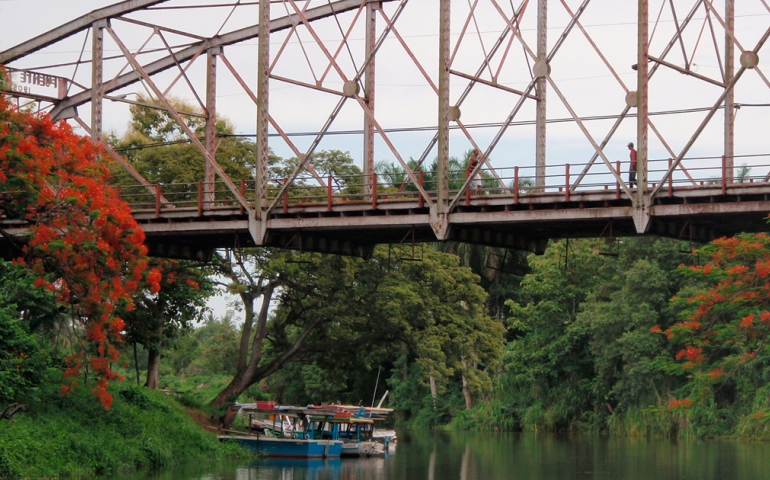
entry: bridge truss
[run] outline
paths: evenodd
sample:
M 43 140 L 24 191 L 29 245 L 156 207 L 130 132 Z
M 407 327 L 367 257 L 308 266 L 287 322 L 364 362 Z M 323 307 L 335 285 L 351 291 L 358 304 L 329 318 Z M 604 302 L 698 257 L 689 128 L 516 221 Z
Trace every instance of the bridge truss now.
M 200 257 L 213 247 L 253 244 L 362 255 L 380 242 L 456 240 L 541 252 L 548 238 L 653 233 L 701 241 L 743 230 L 761 230 L 770 207 L 770 147 L 759 126 L 770 122 L 770 83 L 758 61 L 770 34 L 770 5 L 767 0 L 640 0 L 634 4 L 605 0 L 271 0 L 129 0 L 98 9 L 0 53 L 0 62 L 11 70 L 10 94 L 82 127 L 136 178 L 137 187 L 123 188 L 157 255 Z M 152 185 L 104 141 L 105 122 L 142 99 L 154 99 L 150 107 L 163 109 L 176 119 L 206 166 L 198 185 Z M 217 162 L 216 116 L 255 118 L 256 168 L 251 179 L 230 179 Z M 333 178 L 314 168 L 314 153 L 342 144 L 353 150 L 364 172 L 357 178 Z M 267 166 L 270 151 L 282 151 L 301 160 L 288 178 L 270 178 Z M 200 139 L 173 102 L 181 97 L 200 107 L 206 127 Z M 482 160 L 470 176 L 453 170 L 451 159 L 474 148 Z M 637 186 L 625 182 L 628 140 L 639 150 Z M 375 164 L 384 158 L 403 170 L 403 178 L 378 176 Z M 470 191 L 471 177 L 483 174 L 483 189 Z

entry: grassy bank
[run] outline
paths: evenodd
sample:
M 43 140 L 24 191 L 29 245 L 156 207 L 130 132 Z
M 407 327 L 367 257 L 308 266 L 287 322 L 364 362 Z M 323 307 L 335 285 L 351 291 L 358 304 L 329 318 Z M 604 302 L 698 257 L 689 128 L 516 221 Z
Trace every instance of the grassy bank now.
M 15 416 L 15 422 L 0 419 L 0 479 L 29 478 L 78 478 L 100 475 L 106 476 L 140 470 L 155 469 L 203 459 L 210 460 L 247 457 L 243 450 L 232 445 L 221 445 L 214 434 L 195 423 L 176 400 L 161 393 L 116 382 L 111 389 L 114 401 L 109 411 L 105 411 L 88 388 L 81 387 L 75 394 L 62 398 L 53 387 L 41 393 L 37 401 Z

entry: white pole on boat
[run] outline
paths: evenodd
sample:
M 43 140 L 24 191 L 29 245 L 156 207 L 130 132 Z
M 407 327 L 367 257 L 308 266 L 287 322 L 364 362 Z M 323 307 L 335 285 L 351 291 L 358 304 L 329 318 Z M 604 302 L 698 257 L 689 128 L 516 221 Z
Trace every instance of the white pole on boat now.
M 381 366 L 379 367 L 378 368 L 378 373 L 376 381 L 375 388 L 373 393 L 373 397 L 371 405 L 372 408 L 374 408 L 374 404 L 376 397 L 376 393 L 378 386 L 379 378 L 381 370 Z
M 386 391 L 379 402 L 377 406 L 377 408 L 381 408 L 383 403 L 389 392 L 389 390 L 386 390 Z

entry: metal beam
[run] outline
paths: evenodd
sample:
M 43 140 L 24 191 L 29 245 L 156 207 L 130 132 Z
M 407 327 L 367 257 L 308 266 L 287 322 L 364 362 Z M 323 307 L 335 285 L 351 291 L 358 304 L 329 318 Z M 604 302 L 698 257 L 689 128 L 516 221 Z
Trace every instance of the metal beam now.
M 219 48 L 208 49 L 207 56 L 206 101 L 206 118 L 205 133 L 206 149 L 211 158 L 216 158 L 217 139 L 216 138 L 216 107 L 217 75 L 216 69 L 217 65 L 217 59 L 220 52 Z M 204 202 L 211 204 L 215 199 L 215 173 L 213 165 L 208 159 L 205 160 L 203 186 L 204 196 Z
M 92 79 L 91 102 L 91 136 L 94 141 L 100 141 L 102 132 L 103 81 L 103 58 L 104 34 L 103 30 L 106 25 L 106 21 L 100 20 L 92 24 Z
M 537 104 L 536 105 L 536 163 L 535 186 L 540 187 L 545 187 L 546 163 L 546 141 L 547 105 L 546 101 L 547 87 L 547 76 L 550 72 L 550 66 L 547 59 L 548 52 L 547 47 L 547 0 L 538 0 L 537 23 L 537 62 L 535 67 Z
M 440 216 L 446 214 L 449 201 L 449 180 L 448 176 L 449 162 L 449 105 L 450 75 L 449 71 L 451 67 L 450 60 L 451 8 L 451 0 L 439 0 L 439 33 L 438 72 L 438 92 L 439 96 L 438 107 L 438 159 L 436 211 Z
M 95 22 L 126 14 L 168 1 L 169 0 L 128 0 L 104 8 L 98 9 L 58 27 L 0 53 L 0 64 L 6 64 L 20 59 L 52 44 L 91 27 Z
M 257 83 L 256 87 L 257 95 L 257 121 L 255 188 L 256 201 L 255 205 L 256 215 L 255 219 L 262 222 L 264 209 L 267 204 L 267 188 L 269 153 L 268 137 L 269 117 L 269 84 L 270 52 L 270 2 L 259 2 L 259 35 L 257 65 Z M 255 239 L 259 245 L 262 239 Z
M 724 122 L 724 140 L 725 174 L 727 183 L 732 183 L 734 176 L 734 153 L 735 97 L 734 89 L 729 89 L 725 86 L 727 93 L 725 97 Z M 734 31 L 735 23 L 735 7 L 734 0 L 725 0 L 725 7 L 726 11 L 725 16 L 726 25 L 725 42 L 725 71 L 724 76 L 726 85 L 729 85 L 734 75 L 735 47 L 735 41 L 733 37 L 729 32 Z
M 649 207 L 650 199 L 646 196 L 648 171 L 648 145 L 649 75 L 648 57 L 649 51 L 649 0 L 639 0 L 638 7 L 638 41 L 637 64 L 637 146 L 637 187 L 634 205 L 634 221 L 638 233 L 644 233 L 649 226 L 650 212 Z
M 225 46 L 256 38 L 259 34 L 259 26 L 251 26 L 193 44 L 173 54 L 159 59 L 143 66 L 143 70 L 150 76 L 164 71 L 194 57 L 202 49 Z M 338 1 L 311 9 L 304 13 L 304 17 L 311 21 L 319 20 L 340 13 L 357 9 L 361 6 L 362 1 L 369 3 L 376 3 L 396 0 L 338 0 Z M 62 112 L 70 107 L 82 105 L 90 101 L 91 97 L 90 91 L 86 90 L 57 103 L 50 113 L 52 118 L 57 119 Z M 141 77 L 137 72 L 132 71 L 115 78 L 106 85 L 105 93 L 115 91 L 140 81 Z M 274 32 L 288 29 L 301 20 L 297 14 L 291 14 L 271 21 L 270 31 Z
M 366 24 L 365 54 L 367 59 L 370 59 L 365 69 L 364 78 L 364 92 L 366 104 L 369 110 L 373 113 L 375 112 L 375 95 L 376 91 L 375 82 L 375 71 L 376 60 L 374 56 L 377 37 L 376 36 L 376 17 L 379 4 L 367 4 L 365 25 Z M 374 126 L 367 114 L 364 114 L 364 136 L 363 153 L 364 193 L 368 194 L 372 192 L 372 188 L 374 168 L 374 150 L 375 136 Z

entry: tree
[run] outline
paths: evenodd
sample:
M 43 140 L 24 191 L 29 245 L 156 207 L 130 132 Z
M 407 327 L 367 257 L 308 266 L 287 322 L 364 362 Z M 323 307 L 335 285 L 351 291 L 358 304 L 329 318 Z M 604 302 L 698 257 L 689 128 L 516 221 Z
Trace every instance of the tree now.
M 210 272 L 206 269 L 188 262 L 160 259 L 154 263 L 162 275 L 159 292 L 143 289 L 133 296 L 135 309 L 121 314 L 128 321 L 127 338 L 130 343 L 143 345 L 148 353 L 148 362 L 145 386 L 154 389 L 158 388 L 159 365 L 162 349 L 182 331 L 190 328 L 192 322 L 199 318 L 205 308 L 207 297 L 213 294 L 213 287 L 208 276 Z
M 765 428 L 770 415 L 767 380 L 765 373 L 770 361 L 770 237 L 762 232 L 718 239 L 698 250 L 698 255 L 706 260 L 703 265 L 681 266 L 679 271 L 693 282 L 674 299 L 674 303 L 681 311 L 681 320 L 671 326 L 654 325 L 652 331 L 666 337 L 676 349 L 675 357 L 661 357 L 661 368 L 670 375 L 684 379 L 683 383 L 665 407 L 670 410 L 692 409 L 691 415 L 699 419 L 698 425 L 703 435 L 719 434 L 731 426 L 718 418 L 739 417 L 752 428 Z M 707 417 L 704 412 L 712 412 Z
M 407 349 L 418 366 L 425 384 L 432 375 L 442 388 L 455 375 L 464 375 L 468 381 L 469 394 L 491 390 L 491 376 L 503 348 L 502 326 L 484 314 L 485 293 L 478 285 L 478 278 L 468 268 L 460 267 L 455 256 L 426 249 L 422 261 L 391 264 L 387 249 L 379 248 L 371 260 L 315 255 L 298 263 L 297 253 L 278 253 L 265 250 L 232 253 L 229 290 L 241 296 L 244 303 L 244 319 L 238 365 L 234 379 L 211 404 L 216 407 L 226 406 L 249 386 L 277 372 L 291 361 L 304 364 L 296 381 L 305 384 L 305 391 L 323 392 L 318 385 L 312 385 L 320 366 L 324 372 L 333 356 L 338 365 L 371 364 L 377 360 L 370 355 L 380 345 Z M 349 389 L 340 385 L 326 391 L 343 393 Z M 257 299 L 262 302 L 257 310 Z
M 27 401 L 34 396 L 38 386 L 43 382 L 47 369 L 52 363 L 51 353 L 46 351 L 48 347 L 44 337 L 39 333 L 54 329 L 54 324 L 59 318 L 58 305 L 52 293 L 47 290 L 33 287 L 34 280 L 23 267 L 0 260 L 0 348 L 0 411 L 7 403 Z
M 138 100 L 158 108 L 135 105 L 130 106 L 132 118 L 130 129 L 119 138 L 112 135 L 109 140 L 110 145 L 120 154 L 150 183 L 160 183 L 178 198 L 184 194 L 197 195 L 197 189 L 188 185 L 204 180 L 205 157 L 195 145 L 191 144 L 187 135 L 172 116 L 164 109 L 158 100 L 140 97 Z M 252 179 L 254 175 L 256 153 L 254 143 L 244 138 L 233 135 L 233 126 L 224 119 L 217 119 L 216 126 L 218 145 L 215 156 L 218 164 L 234 181 Z M 180 100 L 172 100 L 172 105 L 180 112 L 188 112 L 196 115 L 180 114 L 188 126 L 200 139 L 204 135 L 205 121 L 197 115 L 203 114 L 200 109 Z M 123 185 L 133 185 L 138 182 L 120 165 L 113 162 L 111 170 L 115 183 Z
M 74 380 L 86 361 L 98 380 L 93 390 L 107 409 L 113 400 L 107 391 L 108 381 L 116 376 L 109 365 L 119 357 L 116 345 L 120 343 L 125 322 L 114 313 L 123 304 L 128 311 L 133 307 L 131 296 L 144 281 L 153 292 L 160 288 L 160 272 L 149 268 L 143 233 L 131 216 L 129 208 L 105 182 L 108 175 L 106 163 L 101 160 L 98 148 L 88 139 L 75 135 L 65 122 L 53 123 L 46 114 L 34 115 L 13 108 L 0 96 L 0 211 L 6 218 L 24 221 L 29 231 L 21 240 L 0 229 L 0 232 L 17 263 L 35 277 L 34 287 L 52 291 L 57 301 L 70 310 L 72 317 L 81 323 L 88 343 L 68 357 L 65 376 L 71 382 L 61 388 L 64 394 L 77 385 Z

